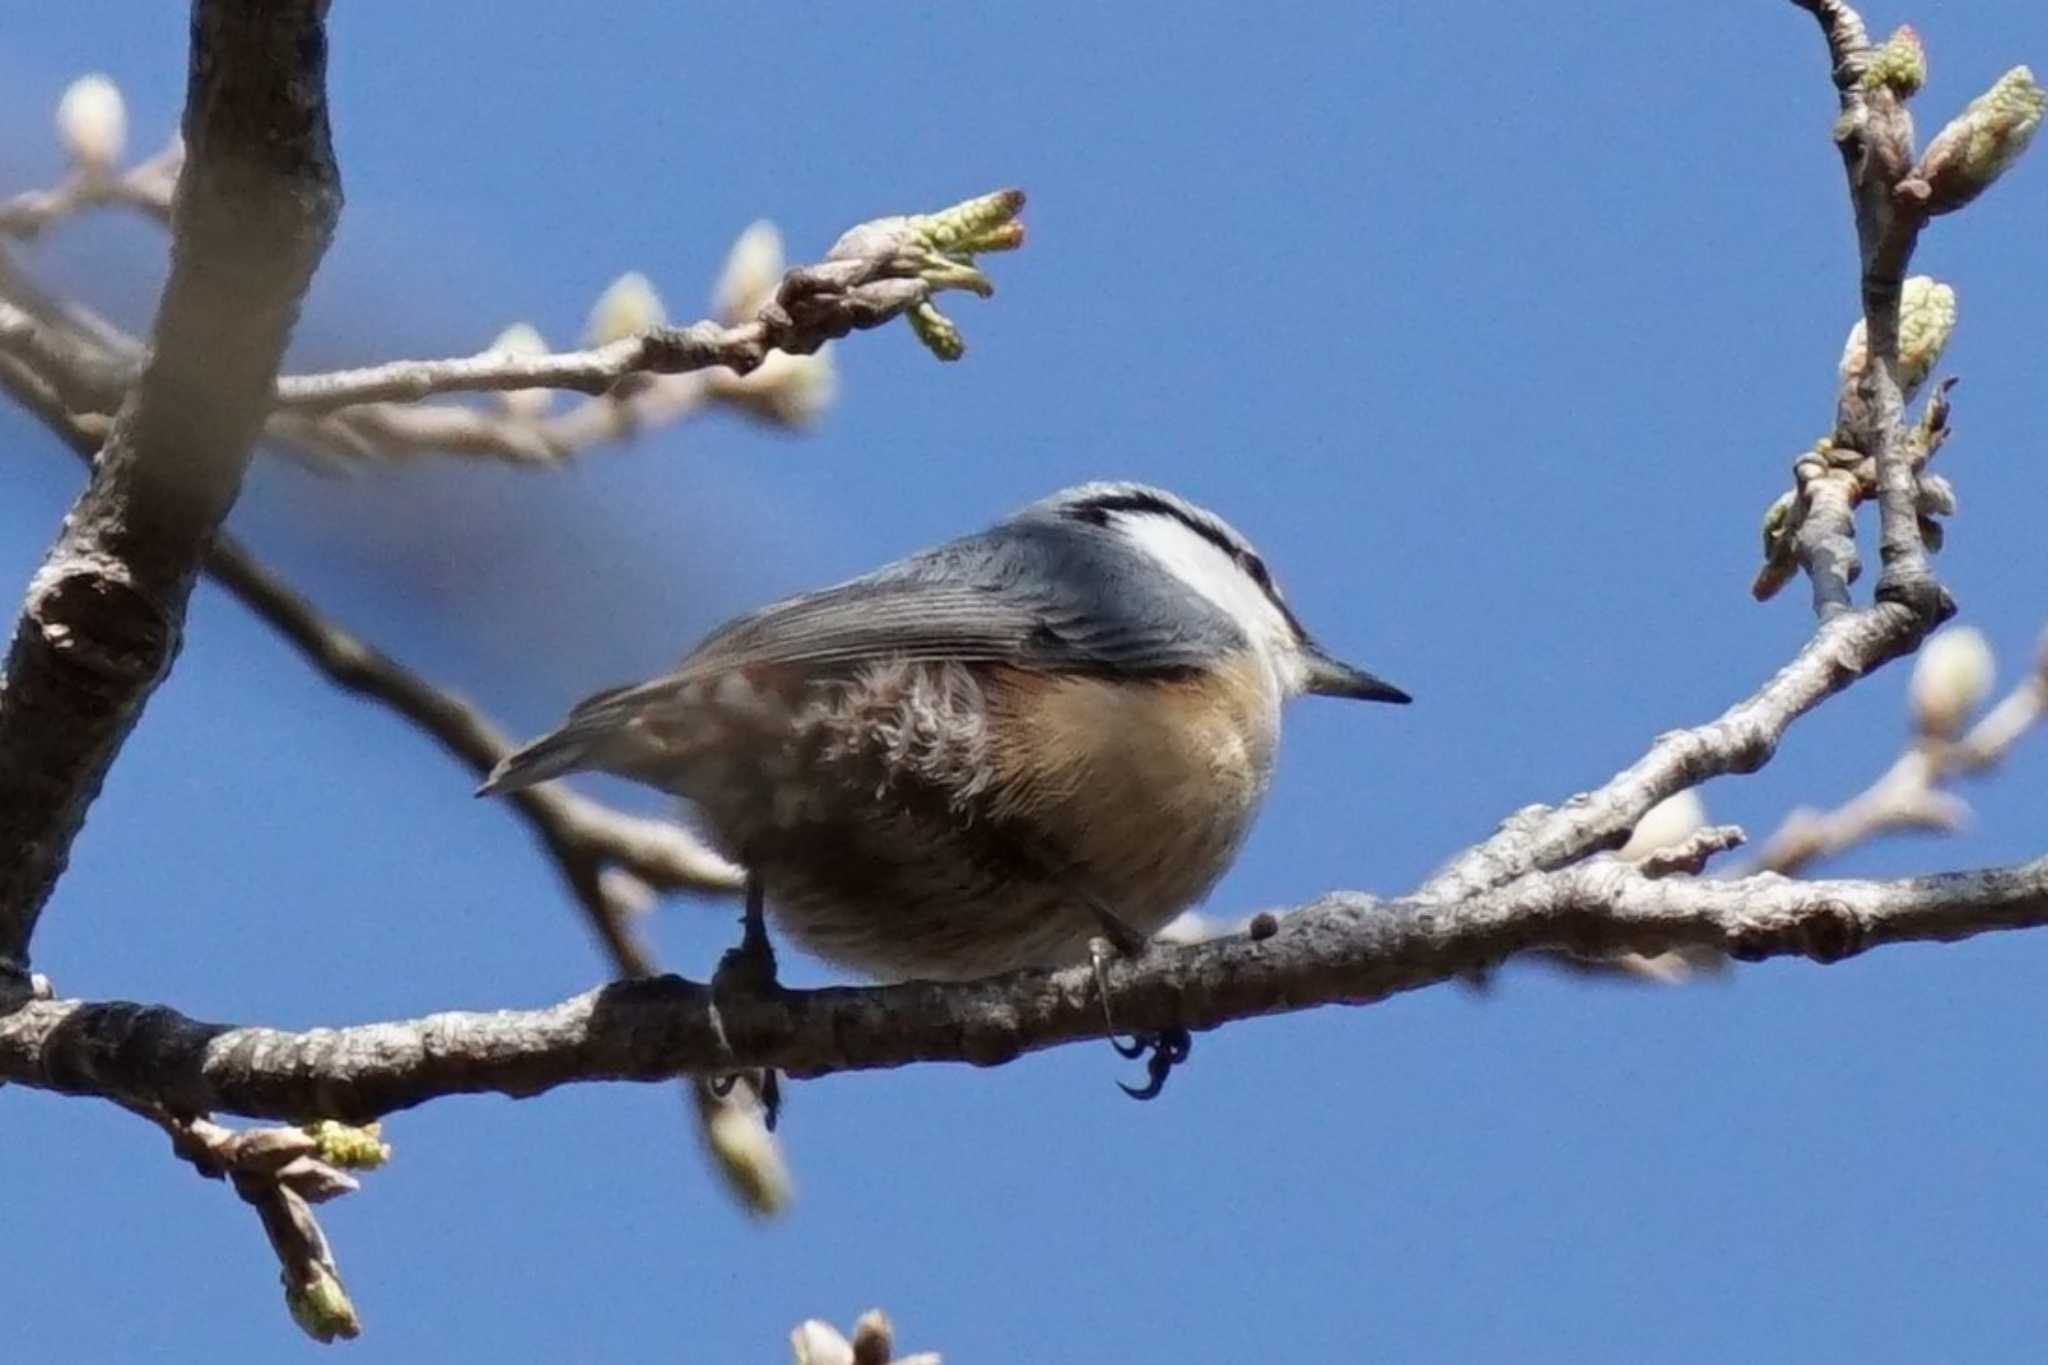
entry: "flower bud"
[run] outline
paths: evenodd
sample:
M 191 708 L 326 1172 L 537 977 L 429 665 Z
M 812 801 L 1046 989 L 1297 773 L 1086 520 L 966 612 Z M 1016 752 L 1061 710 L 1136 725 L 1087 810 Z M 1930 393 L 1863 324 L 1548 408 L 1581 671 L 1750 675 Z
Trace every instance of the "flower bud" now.
M 307 1283 L 287 1288 L 287 1306 L 294 1320 L 308 1336 L 323 1343 L 330 1343 L 338 1338 L 352 1339 L 360 1335 L 360 1321 L 353 1306 L 338 1279 L 323 1266 L 314 1265 Z
M 1909 686 L 1909 704 L 1915 731 L 1924 737 L 1940 739 L 1958 738 L 1970 715 L 1990 693 L 1995 677 L 1995 660 L 1985 637 L 1975 628 L 1965 626 L 1947 629 L 1929 639 L 1919 651 Z
M 836 371 L 829 343 L 811 355 L 795 355 L 772 350 L 758 367 L 743 376 L 724 369 L 710 371 L 713 392 L 720 398 L 774 425 L 799 429 L 814 424 L 832 404 L 838 391 Z
M 854 1365 L 855 1356 L 852 1346 L 835 1327 L 818 1319 L 807 1319 L 792 1330 L 790 1338 L 794 1365 Z
M 856 1321 L 852 1343 L 855 1365 L 888 1365 L 894 1357 L 892 1322 L 881 1308 L 871 1308 Z
M 126 115 L 123 95 L 111 78 L 97 73 L 79 77 L 65 90 L 57 106 L 55 121 L 60 143 L 71 160 L 82 170 L 101 173 L 111 172 L 122 157 L 126 136 Z
M 1882 46 L 1875 49 L 1863 72 L 1862 85 L 1867 90 L 1890 89 L 1903 100 L 1922 89 L 1927 75 L 1924 49 L 1917 33 L 1910 25 L 1901 25 Z
M 292 1162 L 319 1151 L 319 1145 L 312 1135 L 302 1129 L 282 1127 L 243 1130 L 232 1138 L 229 1161 L 236 1169 L 250 1172 L 273 1173 Z
M 1900 301 L 1899 376 L 1903 399 L 1909 402 L 1931 373 L 1954 330 L 1957 316 L 1956 295 L 1951 287 L 1922 274 L 1904 280 Z M 1868 363 L 1866 321 L 1859 318 L 1850 330 L 1838 369 L 1839 381 L 1845 388 L 1861 378 Z
M 288 1163 L 275 1172 L 275 1181 L 298 1195 L 309 1204 L 322 1203 L 360 1190 L 360 1182 L 328 1162 L 310 1157 L 301 1157 Z
M 752 319 L 774 295 L 785 272 L 784 248 L 779 231 L 773 223 L 764 219 L 755 222 L 745 229 L 734 242 L 712 296 L 712 312 L 723 322 L 734 324 Z
M 740 1194 L 750 1212 L 764 1216 L 777 1213 L 789 1203 L 792 1194 L 791 1181 L 775 1139 L 767 1128 L 763 1113 L 740 1086 L 732 1096 L 720 1099 L 699 1088 L 699 1103 L 706 1143 L 732 1187 Z
M 1925 213 L 1933 215 L 1951 212 L 1969 203 L 1996 181 L 2024 152 L 2048 108 L 2048 97 L 2025 65 L 2010 70 L 1946 126 L 1927 147 L 1909 180 L 1900 185 L 1922 199 Z
M 964 341 L 956 325 L 927 300 L 913 304 L 904 314 L 918 339 L 938 360 L 951 362 L 959 360 L 964 354 Z
M 976 197 L 930 215 L 923 215 L 912 220 L 917 230 L 929 246 L 937 251 L 967 253 L 1016 249 L 1024 242 L 1022 226 L 1014 221 L 1025 205 L 1024 191 L 1011 188 Z
M 375 1122 L 360 1126 L 347 1125 L 331 1120 L 321 1120 L 305 1126 L 304 1130 L 317 1144 L 321 1158 L 336 1166 L 351 1169 L 376 1169 L 391 1157 L 391 1148 L 381 1140 L 381 1124 Z
M 1687 789 L 1667 798 L 1650 808 L 1637 823 L 1628 840 L 1616 855 L 1626 861 L 1639 861 L 1653 853 L 1679 844 L 1707 823 L 1707 814 L 1703 802 L 1694 790 Z
M 636 335 L 666 322 L 666 311 L 659 294 L 646 276 L 638 272 L 628 272 L 615 279 L 603 292 L 594 304 L 586 326 L 585 337 L 588 345 L 599 346 Z
M 504 329 L 485 350 L 489 352 L 518 356 L 547 355 L 548 348 L 544 338 L 533 325 L 518 321 Z M 511 415 L 532 420 L 543 416 L 553 401 L 553 392 L 543 387 L 500 391 L 496 396 L 504 410 Z

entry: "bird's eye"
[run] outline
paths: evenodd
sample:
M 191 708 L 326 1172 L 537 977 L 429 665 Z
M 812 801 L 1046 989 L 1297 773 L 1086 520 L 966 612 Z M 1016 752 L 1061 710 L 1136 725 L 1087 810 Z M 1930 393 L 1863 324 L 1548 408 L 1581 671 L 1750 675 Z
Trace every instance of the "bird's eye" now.
M 1261 589 L 1270 591 L 1272 584 L 1271 577 L 1265 562 L 1256 554 L 1248 551 L 1239 553 L 1239 564 Z

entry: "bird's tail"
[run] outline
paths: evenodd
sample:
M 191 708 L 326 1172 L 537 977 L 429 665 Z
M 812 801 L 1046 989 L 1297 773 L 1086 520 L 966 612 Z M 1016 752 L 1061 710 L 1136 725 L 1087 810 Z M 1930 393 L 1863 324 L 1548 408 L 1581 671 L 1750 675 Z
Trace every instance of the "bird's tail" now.
M 521 747 L 498 762 L 475 794 L 480 797 L 515 791 L 576 771 L 610 766 L 607 761 L 634 706 L 629 694 L 640 689 L 628 686 L 599 693 L 578 704 L 561 727 Z

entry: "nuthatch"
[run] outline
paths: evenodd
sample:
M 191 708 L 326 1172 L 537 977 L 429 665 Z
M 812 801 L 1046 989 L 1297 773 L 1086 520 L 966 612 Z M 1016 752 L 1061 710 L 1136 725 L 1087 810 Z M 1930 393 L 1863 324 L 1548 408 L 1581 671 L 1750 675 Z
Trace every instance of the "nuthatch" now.
M 1302 693 L 1406 703 L 1401 690 L 1324 652 L 1304 630 L 1250 544 L 1219 518 L 1166 491 L 1131 483 L 1092 483 L 1057 492 L 980 533 L 937 546 L 837 586 L 783 600 L 719 628 L 666 676 L 589 697 L 555 730 L 500 762 L 482 791 L 508 791 L 584 768 L 619 774 L 688 799 L 716 845 L 748 869 L 748 946 L 768 957 L 760 916 L 765 900 L 782 932 L 817 956 L 879 979 L 957 979 L 1085 960 L 1098 933 L 1131 952 L 1210 889 L 1236 854 L 1269 781 L 1283 700 Z

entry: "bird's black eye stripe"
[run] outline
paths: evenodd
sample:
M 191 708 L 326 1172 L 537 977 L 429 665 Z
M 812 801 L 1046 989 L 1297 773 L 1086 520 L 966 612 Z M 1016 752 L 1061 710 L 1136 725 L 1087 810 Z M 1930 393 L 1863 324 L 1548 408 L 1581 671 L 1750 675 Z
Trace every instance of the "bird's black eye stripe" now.
M 1270 594 L 1273 588 L 1270 572 L 1262 559 L 1255 553 L 1244 551 L 1237 556 L 1240 565 L 1259 587 Z
M 1171 517 L 1218 548 L 1225 554 L 1242 565 L 1249 552 L 1233 538 L 1212 523 L 1192 515 L 1184 508 L 1143 490 L 1108 494 L 1061 509 L 1066 517 L 1096 525 L 1106 525 L 1110 514 L 1119 512 L 1159 514 Z
M 1063 514 L 1071 520 L 1081 521 L 1097 526 L 1106 526 L 1110 519 L 1110 509 L 1094 503 L 1088 503 L 1067 507 Z

